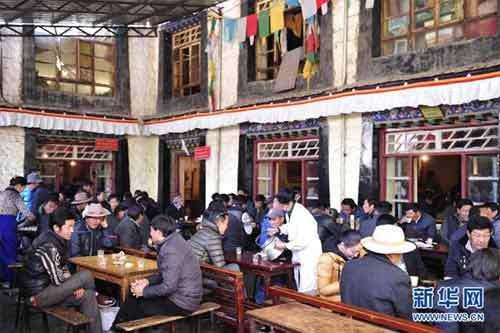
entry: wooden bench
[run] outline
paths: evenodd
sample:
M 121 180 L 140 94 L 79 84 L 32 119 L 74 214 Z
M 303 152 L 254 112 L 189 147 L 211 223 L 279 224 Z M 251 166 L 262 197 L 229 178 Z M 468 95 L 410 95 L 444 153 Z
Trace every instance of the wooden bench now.
M 277 286 L 271 286 L 269 291 L 275 305 L 282 303 L 280 298 L 292 299 L 297 302 L 329 310 L 335 313 L 339 314 L 376 325 L 382 327 L 402 332 L 417 333 L 437 333 L 442 331 L 431 326 L 418 323 L 390 316 L 380 313 L 362 308 L 338 302 L 330 301 L 316 296 L 312 296 L 297 292 L 293 290 Z
M 256 305 L 245 300 L 245 290 L 243 277 L 243 273 L 229 270 L 211 265 L 207 264 L 201 264 L 201 268 L 204 281 L 210 280 L 216 282 L 216 284 L 208 285 L 205 282 L 204 287 L 206 293 L 203 299 L 206 302 L 213 302 L 220 305 L 220 309 L 214 312 L 216 317 L 227 324 L 236 328 L 238 333 L 244 333 L 245 329 L 245 310 L 258 308 Z M 150 252 L 147 253 L 141 250 L 122 247 L 115 247 L 115 251 L 122 251 L 127 254 L 152 259 L 156 259 L 156 252 Z
M 64 322 L 72 332 L 79 332 L 83 328 L 85 333 L 87 326 L 91 320 L 88 317 L 72 308 L 65 307 L 59 306 L 54 306 L 56 307 L 42 308 L 41 310 L 48 315 L 56 318 Z
M 174 332 L 176 331 L 176 322 L 188 318 L 196 318 L 196 332 L 201 332 L 200 327 L 200 316 L 208 313 L 212 314 L 212 313 L 220 308 L 219 304 L 208 302 L 202 304 L 199 310 L 187 316 L 166 316 L 160 315 L 148 317 L 142 319 L 121 323 L 116 325 L 117 328 L 123 331 L 128 332 L 136 332 L 142 329 L 153 327 L 166 324 L 170 324 L 171 331 Z
M 204 282 L 204 300 L 216 302 L 222 307 L 215 313 L 216 317 L 231 326 L 235 327 L 238 333 L 244 333 L 245 329 L 245 308 L 247 304 L 245 301 L 245 290 L 243 278 L 243 273 L 229 270 L 211 265 L 207 264 L 201 264 L 201 266 Z M 212 281 L 212 283 L 207 283 L 207 281 Z

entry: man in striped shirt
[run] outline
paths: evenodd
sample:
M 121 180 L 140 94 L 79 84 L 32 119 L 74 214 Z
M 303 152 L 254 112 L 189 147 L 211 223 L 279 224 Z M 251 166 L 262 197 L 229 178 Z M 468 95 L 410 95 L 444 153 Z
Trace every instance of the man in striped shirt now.
M 22 277 L 23 286 L 33 306 L 46 307 L 57 305 L 76 307 L 91 320 L 89 327 L 89 333 L 102 333 L 100 314 L 98 310 L 93 275 L 87 271 L 81 271 L 72 275 L 68 268 L 68 242 L 71 238 L 76 217 L 65 208 L 57 208 L 49 224 L 50 228 L 34 240 L 32 248 L 25 259 Z

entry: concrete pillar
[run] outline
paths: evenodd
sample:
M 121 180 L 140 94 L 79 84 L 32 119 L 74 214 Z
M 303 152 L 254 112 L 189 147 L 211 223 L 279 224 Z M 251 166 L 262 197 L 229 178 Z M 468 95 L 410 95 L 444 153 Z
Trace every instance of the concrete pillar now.
M 8 185 L 11 178 L 15 176 L 24 176 L 24 166 L 25 144 L 25 132 L 24 128 L 16 127 L 0 127 L 0 187 L 2 190 Z
M 0 46 L 2 49 L 2 77 L 1 75 L 2 83 L 2 93 L 5 101 L 0 100 L 0 102 L 7 102 L 13 104 L 17 104 L 21 102 L 22 88 L 22 75 L 23 43 L 22 38 L 14 37 L 0 38 Z
M 329 146 L 329 157 L 330 193 L 330 206 L 339 209 L 341 200 L 347 197 L 352 198 L 356 201 L 358 197 L 361 153 L 362 121 L 361 114 L 353 114 L 349 115 L 341 115 L 328 118 Z
M 129 60 L 130 82 L 131 110 L 132 116 L 140 117 L 155 114 L 157 109 L 158 87 L 159 53 L 159 38 L 129 38 Z
M 356 83 L 357 58 L 358 50 L 359 20 L 361 0 L 333 0 L 333 38 L 334 46 L 333 50 L 334 68 L 334 87 L 340 87 L 351 84 Z M 345 8 L 346 4 L 348 7 L 346 12 Z
M 206 173 L 205 177 L 206 185 L 206 201 L 207 205 L 210 203 L 212 194 L 216 192 L 221 193 L 236 193 L 238 184 L 238 171 L 239 149 L 239 126 L 233 126 L 219 129 L 211 130 L 207 131 L 206 143 L 211 149 L 211 156 L 206 162 Z
M 150 197 L 157 200 L 158 196 L 159 163 L 159 137 L 155 136 L 146 137 L 128 136 L 127 139 L 128 143 L 129 163 L 130 189 L 132 193 L 136 190 L 142 190 L 147 191 Z
M 222 44 L 222 59 L 217 58 L 218 62 L 222 60 L 221 67 L 222 65 L 221 72 L 222 78 L 219 85 L 217 85 L 218 89 L 221 89 L 221 100 L 220 107 L 225 108 L 235 104 L 237 102 L 238 94 L 238 65 L 240 45 L 237 42 L 233 41 L 228 42 L 223 39 Z M 228 0 L 222 4 L 222 12 L 225 18 L 239 18 L 241 13 L 240 2 L 239 0 Z

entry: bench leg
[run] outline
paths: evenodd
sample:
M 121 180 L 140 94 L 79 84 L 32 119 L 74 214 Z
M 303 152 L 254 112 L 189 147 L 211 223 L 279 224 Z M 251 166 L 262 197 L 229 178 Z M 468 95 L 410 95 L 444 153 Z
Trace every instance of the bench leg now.
M 170 326 L 171 328 L 171 333 L 176 333 L 176 323 L 174 322 L 172 322 Z
M 50 331 L 48 321 L 47 315 L 48 314 L 44 313 L 43 312 L 42 317 L 44 328 L 45 333 L 50 333 Z
M 214 330 L 215 322 L 215 315 L 214 311 L 211 311 L 210 314 L 210 329 L 213 330 Z

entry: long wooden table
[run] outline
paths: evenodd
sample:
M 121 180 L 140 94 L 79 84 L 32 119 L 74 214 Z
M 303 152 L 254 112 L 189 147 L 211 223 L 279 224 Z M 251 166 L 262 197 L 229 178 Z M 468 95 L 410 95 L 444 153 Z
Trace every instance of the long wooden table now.
M 248 252 L 243 252 L 240 257 L 235 254 L 226 254 L 225 256 L 226 262 L 238 264 L 240 268 L 243 272 L 247 271 L 263 278 L 264 284 L 264 289 L 265 297 L 267 298 L 271 284 L 271 280 L 273 276 L 287 275 L 287 284 L 289 288 L 293 288 L 294 284 L 294 267 L 300 265 L 289 262 L 274 262 L 263 260 L 256 262 L 253 261 L 253 255 L 256 253 Z
M 354 319 L 330 312 L 330 311 L 295 302 L 291 302 L 255 310 L 247 311 L 246 314 L 249 319 L 250 329 L 250 333 L 256 333 L 258 324 L 271 326 L 271 332 L 293 332 L 316 333 L 347 332 L 380 333 L 396 332 L 391 330 L 379 327 Z
M 119 286 L 120 290 L 121 301 L 124 302 L 127 298 L 131 282 L 135 280 L 150 276 L 157 272 L 157 264 L 155 260 L 146 259 L 130 255 L 127 255 L 127 259 L 126 262 L 132 264 L 132 266 L 128 268 L 123 265 L 116 265 L 112 263 L 112 255 L 105 255 L 105 265 L 99 263 L 99 259 L 97 256 L 79 257 L 70 258 L 69 260 L 77 266 L 77 270 L 89 270 L 94 276 L 97 279 L 110 282 Z M 138 261 L 140 260 L 144 261 L 144 268 L 138 268 Z

